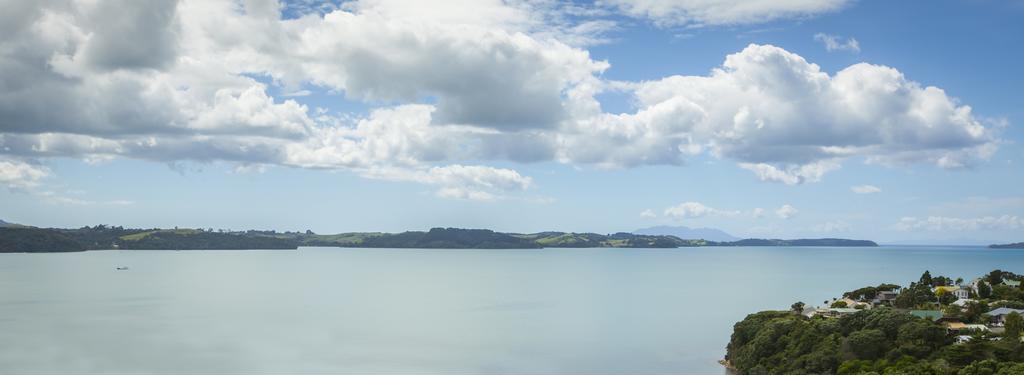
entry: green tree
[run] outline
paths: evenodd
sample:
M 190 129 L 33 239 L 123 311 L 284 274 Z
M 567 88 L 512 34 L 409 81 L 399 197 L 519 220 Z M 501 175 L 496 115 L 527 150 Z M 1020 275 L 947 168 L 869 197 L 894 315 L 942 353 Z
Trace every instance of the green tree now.
M 835 302 L 830 305 L 831 308 L 844 308 L 848 307 L 848 304 L 844 301 L 840 300 Z
M 939 290 L 936 294 L 940 303 L 944 305 L 947 305 L 953 302 L 957 299 L 954 294 L 944 290 Z
M 964 311 L 963 317 L 966 322 L 975 323 L 983 323 L 983 319 L 982 315 L 989 311 L 990 311 L 988 303 L 977 301 L 966 304 Z
M 791 311 L 797 314 L 801 314 L 805 308 L 805 304 L 802 302 L 798 301 L 798 302 L 792 304 L 791 307 Z
M 919 280 L 918 284 L 922 284 L 930 286 L 932 285 L 933 281 L 932 277 L 929 271 L 926 270 L 922 275 Z
M 882 356 L 887 351 L 886 344 L 886 336 L 881 330 L 875 329 L 867 329 L 854 332 L 848 336 L 846 343 L 850 352 L 860 359 L 876 359 Z
M 1021 315 L 1015 312 L 1013 312 L 1005 316 L 1004 321 L 1005 325 L 1004 340 L 1013 341 L 1019 341 L 1021 333 L 1024 328 L 1024 319 L 1022 319 Z
M 1002 283 L 1003 271 L 997 269 L 990 272 L 986 277 L 986 279 L 990 285 L 997 285 Z
M 911 356 L 917 358 L 924 358 L 948 343 L 947 337 L 945 329 L 936 324 L 921 320 L 914 320 L 899 327 L 896 341 L 900 352 L 905 355 Z
M 985 299 L 990 298 L 992 293 L 992 290 L 989 284 L 982 280 L 978 282 L 978 287 L 977 285 L 978 292 L 978 296 Z

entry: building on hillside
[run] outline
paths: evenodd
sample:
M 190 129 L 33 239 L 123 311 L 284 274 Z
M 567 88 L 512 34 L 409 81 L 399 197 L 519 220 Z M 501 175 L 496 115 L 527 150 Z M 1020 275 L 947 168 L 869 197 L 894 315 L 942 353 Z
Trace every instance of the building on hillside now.
M 990 331 L 989 327 L 983 324 L 965 324 L 964 330 L 969 331 L 979 331 L 986 332 Z
M 954 295 L 958 300 L 962 299 L 966 299 L 970 297 L 970 290 L 967 288 L 959 286 L 939 286 L 934 288 L 933 287 L 933 292 L 937 294 L 941 292 L 944 293 L 948 293 Z
M 846 307 L 851 308 L 865 309 L 871 307 L 870 303 L 856 301 L 850 298 L 845 298 L 845 297 L 837 301 L 837 302 L 841 301 L 846 303 Z
M 1003 278 L 1002 280 L 1002 284 L 1012 287 L 1020 287 L 1022 281 Z
M 825 312 L 824 316 L 831 317 L 839 317 L 853 314 L 862 310 L 858 309 L 852 308 L 828 308 Z
M 943 317 L 943 312 L 936 310 L 910 310 L 909 313 L 913 316 L 930 320 L 935 321 L 940 321 Z
M 1013 313 L 1024 315 L 1024 309 L 1016 309 L 1001 307 L 990 311 L 985 314 L 991 317 L 990 326 L 1001 327 L 1004 325 L 1006 316 Z
M 885 305 L 892 306 L 894 302 L 899 295 L 899 289 L 891 291 L 879 291 L 871 302 L 873 306 Z
M 968 287 L 972 290 L 975 295 L 979 294 L 978 293 L 978 286 L 980 282 L 984 281 L 984 279 L 982 278 L 974 278 L 976 279 L 972 280 Z
M 967 304 L 976 302 L 976 300 L 970 299 L 958 299 L 958 300 L 951 303 L 951 305 L 953 305 L 957 306 L 961 308 L 966 308 Z
M 801 314 L 807 318 L 811 318 L 818 314 L 818 309 L 814 307 L 809 306 L 805 306 Z

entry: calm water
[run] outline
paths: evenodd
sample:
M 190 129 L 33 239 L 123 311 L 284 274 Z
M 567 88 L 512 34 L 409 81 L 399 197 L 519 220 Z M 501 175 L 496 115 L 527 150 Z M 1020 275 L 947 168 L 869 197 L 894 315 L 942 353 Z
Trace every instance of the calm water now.
M 0 374 L 657 374 L 723 374 L 716 362 L 722 356 L 733 324 L 748 313 L 765 309 L 784 309 L 797 300 L 816 304 L 845 290 L 886 281 L 913 281 L 924 271 L 968 279 L 996 268 L 1024 272 L 1024 251 L 975 248 L 885 247 L 866 249 L 810 248 L 754 248 L 511 250 L 408 250 L 303 248 L 298 251 L 104 251 L 62 254 L 0 254 Z M 115 266 L 129 266 L 130 270 L 116 271 Z

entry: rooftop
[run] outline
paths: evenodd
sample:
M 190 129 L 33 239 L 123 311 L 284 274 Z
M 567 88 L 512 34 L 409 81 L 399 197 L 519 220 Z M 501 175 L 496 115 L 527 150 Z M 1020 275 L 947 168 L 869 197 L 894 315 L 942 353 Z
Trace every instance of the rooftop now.
M 1014 309 L 1005 307 L 1001 307 L 988 312 L 987 315 L 994 316 L 992 317 L 1006 315 L 1012 313 L 1024 314 L 1024 309 Z
M 936 320 L 943 318 L 943 312 L 936 310 L 911 310 L 909 313 L 914 316 L 927 319 Z

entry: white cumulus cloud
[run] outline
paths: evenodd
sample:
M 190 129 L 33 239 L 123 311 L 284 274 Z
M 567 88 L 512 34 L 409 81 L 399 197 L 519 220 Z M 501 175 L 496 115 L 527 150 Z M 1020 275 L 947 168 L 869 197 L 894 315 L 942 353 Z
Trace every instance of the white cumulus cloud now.
M 36 186 L 40 180 L 52 174 L 49 169 L 45 167 L 31 164 L 17 160 L 0 158 L 0 185 L 6 186 L 8 189 L 17 190 L 29 188 Z
M 788 204 L 784 204 L 784 205 L 777 209 L 775 212 L 778 217 L 782 219 L 789 219 L 795 216 L 799 211 L 792 206 Z
M 797 184 L 818 181 L 850 159 L 889 165 L 925 163 L 944 168 L 966 168 L 988 159 L 998 146 L 997 128 L 979 122 L 972 110 L 939 88 L 916 83 L 894 68 L 861 63 L 830 74 L 798 55 L 774 46 L 753 44 L 727 57 L 706 75 L 677 75 L 641 82 L 613 82 L 601 77 L 611 62 L 594 60 L 583 46 L 598 41 L 587 38 L 613 26 L 591 16 L 610 7 L 661 22 L 690 25 L 747 23 L 817 14 L 841 8 L 846 1 L 613 1 L 591 7 L 550 2 L 446 1 L 413 4 L 382 0 L 354 1 L 335 6 L 286 7 L 274 0 L 88 1 L 54 0 L 9 6 L 0 21 L 0 154 L 13 160 L 41 160 L 61 157 L 102 160 L 124 157 L 167 163 L 194 161 L 350 171 L 363 176 L 416 182 L 436 187 L 438 196 L 487 200 L 526 190 L 530 179 L 511 169 L 486 166 L 491 161 L 544 162 L 615 168 L 649 165 L 684 165 L 692 158 L 707 156 L 731 161 L 765 181 Z M 371 108 L 366 115 L 330 113 L 301 104 L 306 92 L 334 93 Z M 637 107 L 632 113 L 605 113 L 597 95 L 615 90 L 631 96 Z M 32 166 L 38 172 L 5 172 L 19 181 L 35 181 L 44 167 Z M 301 12 L 283 18 L 281 9 Z
M 685 202 L 678 205 L 666 208 L 663 213 L 664 216 L 678 219 L 697 218 L 707 216 L 734 216 L 740 213 L 737 211 L 722 210 L 710 207 L 698 202 L 690 202 Z

